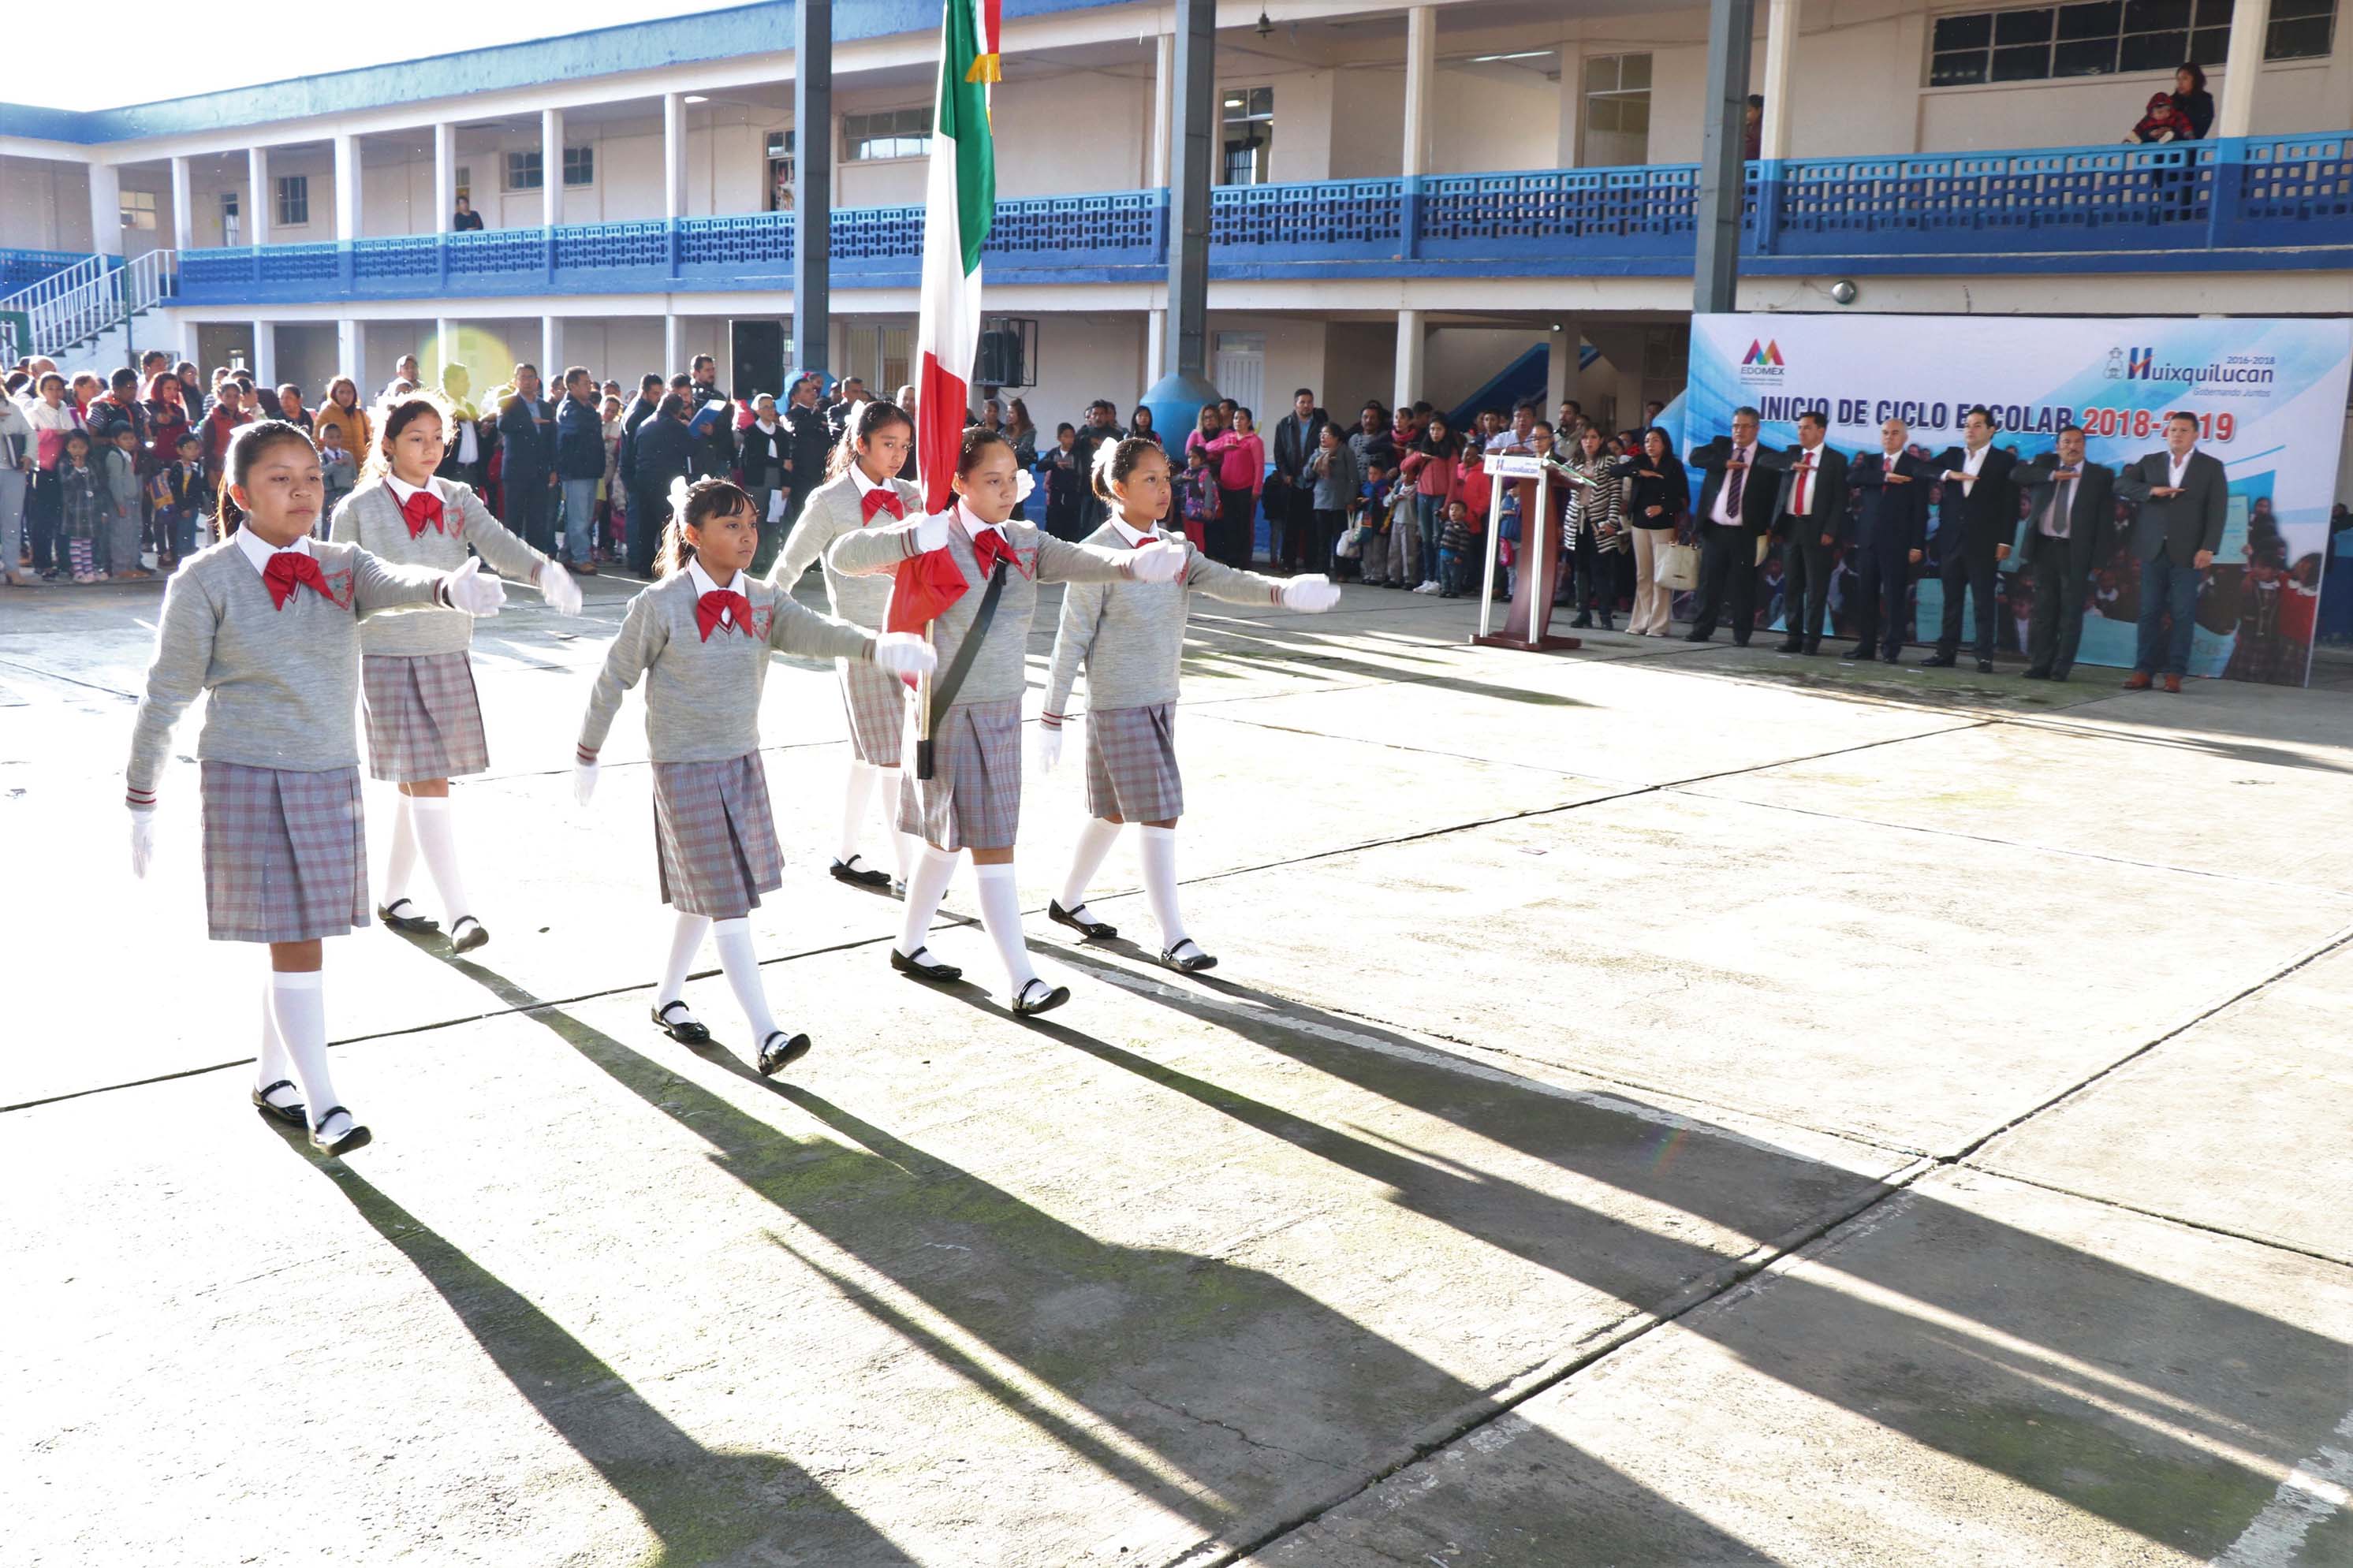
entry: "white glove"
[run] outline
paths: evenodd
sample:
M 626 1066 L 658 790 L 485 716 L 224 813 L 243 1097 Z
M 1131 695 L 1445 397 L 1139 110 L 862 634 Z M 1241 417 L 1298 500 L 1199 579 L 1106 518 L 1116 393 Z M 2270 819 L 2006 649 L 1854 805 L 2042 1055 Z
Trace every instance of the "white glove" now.
M 919 552 L 928 552 L 943 548 L 947 544 L 950 534 L 951 513 L 946 512 L 929 514 L 923 517 L 916 528 L 916 542 Z
M 1022 468 L 1017 470 L 1017 502 L 1025 502 L 1036 489 L 1036 479 L 1032 469 Z
M 150 806 L 143 808 L 131 807 L 132 829 L 132 866 L 134 877 L 143 880 L 152 863 L 154 851 L 154 826 L 155 807 Z
M 1339 603 L 1342 592 L 1324 574 L 1293 575 L 1284 582 L 1282 591 L 1282 606 L 1296 611 L 1317 613 L 1330 610 Z
M 1063 729 L 1060 726 L 1041 722 L 1031 736 L 1031 760 L 1041 773 L 1050 773 L 1059 763 L 1063 745 Z
M 494 576 L 481 576 L 480 557 L 470 557 L 461 567 L 447 575 L 444 581 L 444 593 L 450 605 L 478 617 L 495 616 L 505 601 L 504 585 Z
M 1128 552 L 1132 579 L 1136 582 L 1156 584 L 1174 582 L 1185 569 L 1186 551 L 1184 545 L 1163 539 L 1156 539 Z
M 597 763 L 575 760 L 574 773 L 574 794 L 576 805 L 586 807 L 590 804 L 597 783 L 600 766 Z
M 910 632 L 886 632 L 875 637 L 871 662 L 890 674 L 902 677 L 929 675 L 936 668 L 936 654 L 933 647 L 920 634 Z
M 576 616 L 582 612 L 583 595 L 575 580 L 556 563 L 551 561 L 543 563 L 539 569 L 536 584 L 544 603 L 565 616 Z

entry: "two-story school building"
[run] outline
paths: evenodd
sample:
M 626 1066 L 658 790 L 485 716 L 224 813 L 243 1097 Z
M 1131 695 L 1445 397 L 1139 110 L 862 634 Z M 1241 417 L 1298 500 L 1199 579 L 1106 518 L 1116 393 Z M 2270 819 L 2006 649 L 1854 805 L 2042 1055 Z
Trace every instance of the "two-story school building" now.
M 340 368 L 377 388 L 404 353 L 468 363 L 481 387 L 522 360 L 633 379 L 708 351 L 746 392 L 792 359 L 795 152 L 822 135 L 835 156 L 828 363 L 887 390 L 908 378 L 939 16 L 936 0 L 861 0 L 836 5 L 831 122 L 794 122 L 791 0 L 87 113 L 0 106 L 0 314 L 63 362 L 114 363 L 150 345 L 317 388 Z M 1306 384 L 1343 412 L 1365 398 L 1569 395 L 1621 422 L 1683 381 L 1707 53 L 1705 5 L 1605 0 L 1228 0 L 1218 12 L 1219 137 L 1208 316 L 1213 382 L 1261 411 Z M 1804 311 L 2285 315 L 2353 310 L 2353 0 L 1763 0 L 1749 84 L 1766 100 L 1743 199 L 1741 309 Z M 985 260 L 992 378 L 1017 391 L 1048 427 L 1103 395 L 1127 407 L 1162 372 L 1174 6 L 1125 0 L 1004 0 L 1003 79 L 993 99 L 1000 197 Z M 2215 110 L 2205 139 L 2137 146 L 2123 141 L 2185 58 L 2201 63 Z M 461 196 L 482 226 L 457 226 Z

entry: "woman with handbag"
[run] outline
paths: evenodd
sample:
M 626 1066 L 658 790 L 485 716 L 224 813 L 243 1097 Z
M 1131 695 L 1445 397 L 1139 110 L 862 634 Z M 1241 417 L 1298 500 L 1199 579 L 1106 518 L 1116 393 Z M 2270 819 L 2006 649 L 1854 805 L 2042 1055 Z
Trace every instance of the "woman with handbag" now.
M 1577 611 L 1572 627 L 1591 628 L 1598 612 L 1600 629 L 1614 630 L 1617 559 L 1627 545 L 1623 510 L 1624 492 L 1617 465 L 1605 450 L 1605 440 L 1599 429 L 1588 425 L 1579 436 L 1577 459 L 1561 466 L 1567 477 L 1565 487 L 1570 491 L 1562 534 L 1563 560 L 1573 568 L 1571 598 Z
M 1611 468 L 1617 475 L 1633 479 L 1633 492 L 1625 515 L 1635 565 L 1636 584 L 1629 626 L 1630 633 L 1663 637 L 1672 635 L 1672 588 L 1660 579 L 1670 550 L 1677 547 L 1675 528 L 1690 503 L 1689 480 L 1663 430 L 1654 427 L 1644 432 L 1642 455 L 1621 459 Z

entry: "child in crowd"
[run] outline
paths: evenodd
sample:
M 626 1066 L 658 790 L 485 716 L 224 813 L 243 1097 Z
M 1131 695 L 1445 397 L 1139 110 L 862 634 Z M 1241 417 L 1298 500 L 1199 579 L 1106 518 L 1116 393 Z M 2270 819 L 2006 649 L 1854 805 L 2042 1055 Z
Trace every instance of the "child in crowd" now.
M 1376 459 L 1366 463 L 1366 478 L 1359 487 L 1358 501 L 1353 521 L 1359 530 L 1358 576 L 1368 586 L 1387 586 L 1388 499 L 1391 483 L 1388 467 Z
M 313 533 L 325 538 L 328 525 L 337 509 L 357 484 L 358 469 L 354 455 L 343 447 L 341 427 L 332 423 L 318 427 L 316 440 L 325 489 L 325 500 Z
M 1057 426 L 1057 445 L 1039 463 L 1047 479 L 1048 500 L 1046 529 L 1050 535 L 1070 541 L 1079 537 L 1082 480 L 1076 447 L 1076 428 L 1066 421 Z
M 141 541 L 143 531 L 142 484 L 139 469 L 141 455 L 137 430 L 127 422 L 113 425 L 101 443 L 97 460 L 102 493 L 99 569 L 118 578 L 140 579 L 153 575 L 141 563 Z
M 82 585 L 104 580 L 105 574 L 97 566 L 97 545 L 106 505 L 101 479 L 92 463 L 90 437 L 83 429 L 70 431 L 57 466 L 61 523 L 60 530 L 73 582 Z
M 605 462 L 599 494 L 603 544 L 593 552 L 596 559 L 617 563 L 626 560 L 626 500 L 617 475 L 620 446 L 624 433 L 622 400 L 616 395 L 607 395 L 602 401 L 602 435 Z
M 1475 552 L 1481 527 L 1462 500 L 1449 501 L 1440 543 L 1440 598 L 1459 598 L 1464 596 L 1478 568 Z
M 202 465 L 202 439 L 192 431 L 183 431 L 175 444 L 175 460 L 160 469 L 149 481 L 149 497 L 154 519 L 154 535 L 168 565 L 198 549 L 198 531 L 204 520 L 213 515 L 216 502 Z
M 1209 535 L 1221 517 L 1221 499 L 1217 472 L 1206 444 L 1190 447 L 1187 468 L 1178 482 L 1178 502 L 1186 538 L 1197 551 L 1207 551 Z

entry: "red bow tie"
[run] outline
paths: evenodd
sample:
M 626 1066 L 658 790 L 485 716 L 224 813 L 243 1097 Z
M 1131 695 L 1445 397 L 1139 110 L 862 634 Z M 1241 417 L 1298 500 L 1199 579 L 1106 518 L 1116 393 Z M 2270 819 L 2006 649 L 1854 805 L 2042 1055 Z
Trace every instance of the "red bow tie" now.
M 1148 531 L 1144 532 L 1129 545 L 1131 549 L 1141 549 L 1155 541 L 1156 534 Z
M 998 530 L 991 528 L 980 531 L 973 538 L 973 548 L 976 563 L 983 577 L 987 577 L 992 572 L 996 562 L 1000 559 L 1008 562 L 1026 577 L 1030 574 L 1021 562 L 1018 552 Z
M 722 616 L 731 616 L 733 626 L 749 636 L 750 605 L 745 595 L 733 591 L 715 590 L 702 595 L 698 601 L 696 614 L 698 626 L 702 641 L 707 642 L 714 628 L 723 625 Z
M 861 525 L 871 521 L 878 511 L 886 511 L 895 520 L 903 520 L 905 516 L 904 505 L 894 490 L 878 486 L 864 492 L 860 500 Z
M 446 532 L 443 504 L 438 497 L 429 490 L 420 489 L 411 495 L 401 504 L 401 510 L 412 538 L 418 538 L 428 526 L 441 529 Z
M 316 560 L 305 552 L 290 550 L 272 554 L 261 574 L 276 608 L 282 610 L 299 584 L 308 585 L 323 597 L 332 598 Z

